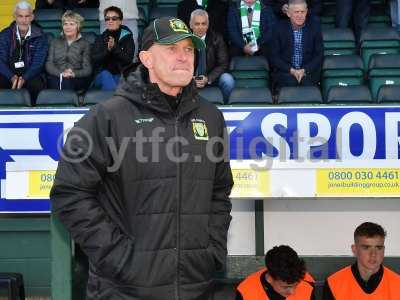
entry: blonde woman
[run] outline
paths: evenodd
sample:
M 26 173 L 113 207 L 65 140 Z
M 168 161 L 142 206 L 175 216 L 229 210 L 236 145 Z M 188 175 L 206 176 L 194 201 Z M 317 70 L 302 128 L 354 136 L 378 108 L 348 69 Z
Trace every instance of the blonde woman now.
M 46 64 L 46 70 L 49 76 L 48 81 L 49 88 L 54 89 L 62 89 L 83 90 L 87 88 L 90 82 L 90 76 L 92 72 L 92 68 L 90 60 L 90 43 L 81 37 L 80 31 L 84 20 L 82 16 L 72 11 L 66 11 L 62 18 L 62 22 L 63 30 L 61 36 L 51 42 L 48 56 Z

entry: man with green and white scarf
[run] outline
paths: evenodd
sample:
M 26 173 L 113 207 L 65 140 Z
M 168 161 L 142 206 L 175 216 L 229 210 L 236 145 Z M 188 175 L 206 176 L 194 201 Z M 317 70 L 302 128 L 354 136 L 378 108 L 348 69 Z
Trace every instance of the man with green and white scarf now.
M 274 14 L 271 6 L 266 6 L 259 0 L 242 0 L 232 4 L 229 9 L 227 22 L 231 56 L 254 55 L 267 55 L 267 50 L 273 27 L 276 22 L 276 18 Z

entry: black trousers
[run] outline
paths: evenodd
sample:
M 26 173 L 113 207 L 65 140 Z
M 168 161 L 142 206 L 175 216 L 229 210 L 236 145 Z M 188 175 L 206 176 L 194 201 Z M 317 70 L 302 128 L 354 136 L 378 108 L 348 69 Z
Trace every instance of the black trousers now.
M 85 91 L 89 86 L 91 81 L 91 77 L 83 77 L 81 78 L 63 78 L 62 85 L 62 89 L 64 90 Z M 60 88 L 59 83 L 59 77 L 49 75 L 48 78 L 48 88 L 51 89 L 58 89 Z
M 29 91 L 31 99 L 31 105 L 34 106 L 36 102 L 36 99 L 40 91 L 46 88 L 46 83 L 42 76 L 40 75 L 39 75 L 29 80 L 24 82 L 23 88 L 27 89 Z M 0 89 L 11 89 L 12 85 L 11 81 L 7 79 L 7 78 L 0 74 Z
M 359 44 L 362 30 L 366 28 L 368 24 L 368 20 L 370 12 L 370 0 L 336 0 L 336 27 L 341 28 L 353 27 L 356 40 Z

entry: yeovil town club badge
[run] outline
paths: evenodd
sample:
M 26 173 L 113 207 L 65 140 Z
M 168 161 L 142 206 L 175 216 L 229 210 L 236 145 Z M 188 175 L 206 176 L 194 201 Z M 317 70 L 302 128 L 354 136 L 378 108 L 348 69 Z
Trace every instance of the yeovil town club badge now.
M 194 136 L 196 140 L 207 140 L 209 139 L 207 127 L 205 121 L 200 119 L 193 119 L 191 120 L 192 124 L 192 127 Z

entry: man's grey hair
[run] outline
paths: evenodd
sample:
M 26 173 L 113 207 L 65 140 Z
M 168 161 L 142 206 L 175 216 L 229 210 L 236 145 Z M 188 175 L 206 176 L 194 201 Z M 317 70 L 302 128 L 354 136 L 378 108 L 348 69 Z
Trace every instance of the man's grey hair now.
M 193 11 L 192 12 L 190 16 L 190 23 L 191 23 L 193 18 L 197 16 L 204 16 L 208 19 L 206 20 L 209 21 L 209 19 L 207 11 L 206 11 L 202 9 L 197 9 Z
M 289 6 L 294 5 L 299 5 L 301 4 L 306 6 L 304 7 L 307 7 L 307 3 L 306 0 L 288 0 L 288 4 Z
M 21 1 L 17 3 L 14 8 L 14 14 L 16 13 L 17 9 L 25 10 L 27 9 L 31 9 L 29 10 L 33 11 L 33 7 L 32 6 L 29 2 L 25 1 Z

